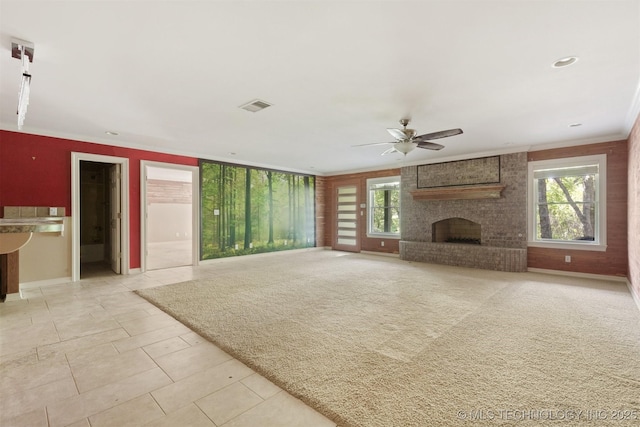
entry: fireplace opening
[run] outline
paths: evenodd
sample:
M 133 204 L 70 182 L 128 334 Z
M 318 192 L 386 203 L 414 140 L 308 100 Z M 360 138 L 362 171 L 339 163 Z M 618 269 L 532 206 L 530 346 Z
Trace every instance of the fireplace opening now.
M 432 224 L 432 242 L 439 242 L 455 243 L 468 244 L 472 244 L 481 245 L 481 225 L 472 221 L 467 220 L 463 218 L 456 217 L 442 220 Z

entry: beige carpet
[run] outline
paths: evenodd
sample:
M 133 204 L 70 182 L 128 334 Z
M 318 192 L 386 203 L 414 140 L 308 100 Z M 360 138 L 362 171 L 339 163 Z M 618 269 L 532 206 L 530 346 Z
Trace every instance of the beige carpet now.
M 640 426 L 640 314 L 624 283 L 588 280 L 528 273 L 504 273 L 409 262 L 387 257 L 326 251 L 314 251 L 243 259 L 221 265 L 218 277 L 138 291 L 143 296 L 278 385 L 343 426 L 588 425 Z

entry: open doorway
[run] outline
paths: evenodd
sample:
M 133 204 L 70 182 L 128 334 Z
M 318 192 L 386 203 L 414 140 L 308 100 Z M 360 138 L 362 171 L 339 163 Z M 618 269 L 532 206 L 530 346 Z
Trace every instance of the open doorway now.
M 198 261 L 198 224 L 197 195 L 198 169 L 194 167 L 143 161 L 141 167 L 142 192 L 141 205 L 143 232 L 142 259 L 143 271 L 191 265 L 196 265 Z
M 73 282 L 83 278 L 117 274 L 129 274 L 129 264 L 128 167 L 128 159 L 84 153 L 72 153 L 71 171 L 72 179 L 72 254 L 71 265 Z
M 121 271 L 120 210 L 120 165 L 116 164 L 88 161 L 80 161 L 80 275 L 81 279 L 114 273 L 119 275 Z

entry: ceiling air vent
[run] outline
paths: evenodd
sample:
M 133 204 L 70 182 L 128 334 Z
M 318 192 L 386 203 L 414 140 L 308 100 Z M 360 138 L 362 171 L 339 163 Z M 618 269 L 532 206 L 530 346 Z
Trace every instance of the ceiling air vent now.
M 262 110 L 272 105 L 264 101 L 256 99 L 256 100 L 250 102 L 244 105 L 240 106 L 240 108 L 244 109 L 244 110 L 252 112 L 257 112 Z

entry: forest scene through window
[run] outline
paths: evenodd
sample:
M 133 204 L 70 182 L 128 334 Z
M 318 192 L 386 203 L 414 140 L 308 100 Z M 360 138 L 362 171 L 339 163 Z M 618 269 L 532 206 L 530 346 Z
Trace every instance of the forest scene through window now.
M 310 247 L 315 247 L 315 178 L 311 176 L 218 163 L 201 161 L 201 259 L 207 259 Z
M 373 179 L 368 183 L 369 191 L 369 234 L 392 234 L 396 235 L 400 233 L 400 185 L 399 178 L 394 177 L 391 179 L 382 181 L 378 179 Z
M 536 238 L 566 241 L 579 241 L 592 242 L 596 240 L 597 230 L 597 218 L 598 204 L 597 181 L 598 165 L 589 165 L 580 167 L 545 170 L 534 171 L 534 190 L 536 194 Z

